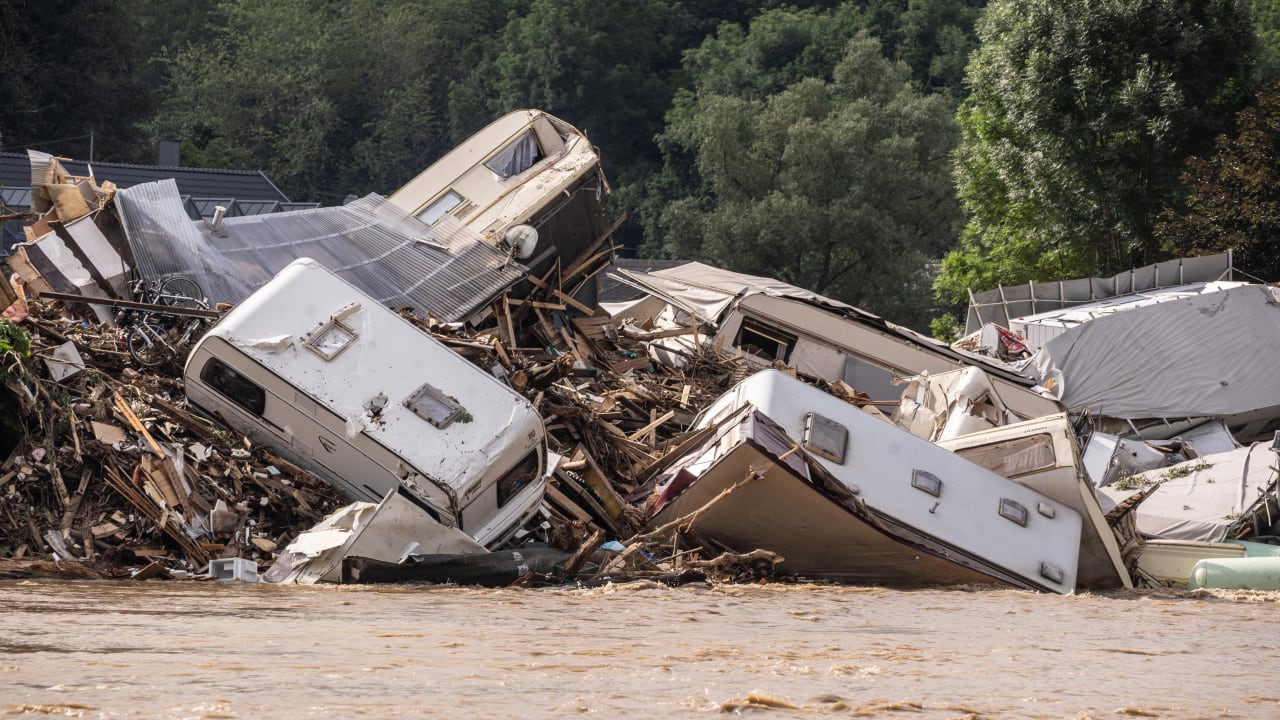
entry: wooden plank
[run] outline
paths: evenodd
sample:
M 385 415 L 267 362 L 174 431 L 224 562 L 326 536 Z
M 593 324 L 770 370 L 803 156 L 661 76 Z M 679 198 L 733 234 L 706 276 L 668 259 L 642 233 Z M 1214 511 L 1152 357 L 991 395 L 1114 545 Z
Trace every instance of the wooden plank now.
M 133 412 L 129 406 L 120 395 L 118 391 L 113 391 L 113 397 L 117 407 L 125 418 L 134 429 L 142 434 L 156 454 L 161 457 L 165 457 L 165 453 Z
M 597 252 L 598 248 L 607 240 L 628 217 L 628 213 L 624 213 L 616 219 L 588 249 L 584 251 L 583 255 L 591 254 L 590 257 L 575 262 L 562 277 L 571 279 L 584 268 L 605 254 L 613 252 L 612 246 L 604 251 Z
M 587 464 L 582 474 L 591 489 L 596 495 L 605 511 L 609 513 L 611 518 L 616 519 L 621 517 L 625 501 L 616 493 L 607 477 L 582 445 L 579 445 L 579 450 Z
M 668 411 L 661 416 L 653 420 L 648 424 L 642 428 L 627 436 L 627 440 L 637 441 L 647 433 L 655 429 L 675 416 L 675 411 Z
M 561 491 L 572 494 L 576 504 L 588 511 L 593 520 L 604 526 L 611 533 L 617 535 L 620 530 L 614 520 L 597 500 L 588 488 L 582 486 L 564 473 L 557 471 L 553 476 Z
M 585 314 L 589 316 L 594 315 L 595 310 L 580 302 L 558 289 L 553 289 L 552 294 Z
M 593 521 L 592 515 L 572 501 L 568 496 L 552 484 L 548 484 L 545 489 L 548 499 L 552 502 L 559 508 L 576 519 L 585 523 L 589 523 Z

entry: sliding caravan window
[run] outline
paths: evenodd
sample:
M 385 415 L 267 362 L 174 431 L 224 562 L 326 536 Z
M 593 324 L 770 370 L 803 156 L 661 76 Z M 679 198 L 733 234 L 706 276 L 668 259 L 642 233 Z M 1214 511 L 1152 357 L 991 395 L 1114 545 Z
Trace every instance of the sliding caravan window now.
M 415 216 L 427 225 L 433 225 L 443 216 L 463 202 L 464 197 L 452 190 L 448 190 L 419 213 Z
M 982 466 L 1006 478 L 1012 478 L 1028 473 L 1054 467 L 1056 463 L 1052 436 L 1048 432 L 1031 436 L 955 450 L 956 454 L 974 463 Z
M 734 344 L 744 352 L 769 360 L 788 361 L 797 341 L 797 336 L 772 327 L 764 323 L 749 317 L 744 317 Z
M 845 356 L 842 380 L 857 391 L 868 394 L 873 400 L 897 400 L 901 395 L 901 388 L 893 384 L 895 373 L 891 370 L 858 356 L 849 354 Z
M 220 360 L 213 357 L 203 366 L 200 376 L 201 380 L 225 397 L 246 410 L 261 417 L 265 408 L 265 393 L 264 389 Z
M 531 128 L 523 133 L 518 138 L 484 162 L 484 166 L 503 179 L 509 178 L 528 169 L 545 157 L 541 150 L 534 132 Z

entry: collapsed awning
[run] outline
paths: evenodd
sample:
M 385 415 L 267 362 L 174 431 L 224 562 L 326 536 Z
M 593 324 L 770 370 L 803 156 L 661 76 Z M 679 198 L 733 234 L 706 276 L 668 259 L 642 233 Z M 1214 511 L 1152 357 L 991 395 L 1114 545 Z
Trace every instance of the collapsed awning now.
M 174 181 L 167 180 L 119 190 L 115 201 L 140 273 L 148 279 L 178 274 L 195 278 L 212 302 L 238 303 L 295 259 L 308 256 L 391 308 L 407 307 L 451 322 L 466 319 L 525 276 L 528 270 L 466 228 L 444 221 L 428 227 L 374 194 L 346 205 L 223 219 L 220 224 L 189 219 Z
M 1138 506 L 1136 513 L 1138 531 L 1160 539 L 1211 542 L 1220 542 L 1226 539 L 1229 529 L 1269 495 L 1275 495 L 1276 455 L 1270 445 L 1255 442 L 1252 446 L 1221 453 L 1208 454 L 1184 463 L 1135 475 L 1127 483 L 1117 483 L 1097 490 L 1103 510 L 1108 511 L 1143 488 L 1160 483 L 1159 487 Z

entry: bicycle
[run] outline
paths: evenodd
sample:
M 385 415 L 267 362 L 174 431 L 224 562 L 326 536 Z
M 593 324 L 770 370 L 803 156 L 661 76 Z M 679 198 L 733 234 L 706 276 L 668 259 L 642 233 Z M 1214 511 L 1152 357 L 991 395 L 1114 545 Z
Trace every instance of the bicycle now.
M 131 357 L 142 366 L 153 367 L 163 364 L 166 360 L 178 357 L 180 352 L 188 347 L 202 335 L 206 320 L 202 318 L 192 317 L 180 319 L 170 316 L 158 320 L 155 314 L 148 313 L 130 327 L 126 339 L 128 350 Z
M 125 339 L 130 356 L 141 365 L 151 367 L 159 365 L 171 358 L 175 358 L 202 334 L 206 321 L 202 318 L 168 314 L 162 311 L 148 312 L 124 309 L 117 316 L 117 326 L 128 327 Z M 152 284 L 140 279 L 132 287 L 134 297 L 139 302 L 178 309 L 208 310 L 208 303 L 198 284 L 184 276 L 172 276 Z
M 190 278 L 177 274 L 153 283 L 140 278 L 129 287 L 134 301 L 150 304 L 192 309 L 208 309 L 208 300 L 198 284 Z M 124 324 L 132 310 L 122 309 L 117 315 L 117 324 Z

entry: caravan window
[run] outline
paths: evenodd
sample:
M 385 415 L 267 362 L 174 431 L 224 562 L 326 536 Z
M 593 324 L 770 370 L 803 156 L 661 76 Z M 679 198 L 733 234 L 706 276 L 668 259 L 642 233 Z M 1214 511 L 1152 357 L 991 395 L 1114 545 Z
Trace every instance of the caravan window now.
M 897 400 L 902 394 L 901 388 L 893 384 L 895 372 L 861 357 L 850 354 L 846 355 L 842 377 L 843 381 L 856 390 L 865 393 L 875 400 Z
M 744 317 L 734 344 L 745 352 L 770 360 L 788 361 L 797 341 L 797 336 L 782 331 L 749 317 Z
M 213 358 L 206 363 L 201 372 L 200 379 L 226 398 L 252 413 L 261 416 L 265 408 L 265 390 L 235 370 L 219 359 Z
M 418 214 L 417 218 L 427 225 L 433 225 L 447 213 L 459 205 L 463 200 L 463 196 L 452 190 L 448 190 L 439 198 L 434 201 Z
M 485 167 L 504 179 L 518 174 L 528 169 L 544 157 L 534 132 L 531 128 L 484 163 Z
M 498 507 L 502 507 L 520 491 L 532 483 L 537 477 L 539 469 L 539 461 L 536 449 L 527 455 L 498 481 L 497 488 L 497 499 Z
M 1042 433 L 1037 435 L 955 450 L 956 454 L 972 462 L 982 466 L 1006 478 L 1011 478 L 1028 473 L 1054 467 L 1056 463 L 1052 436 L 1048 433 Z

